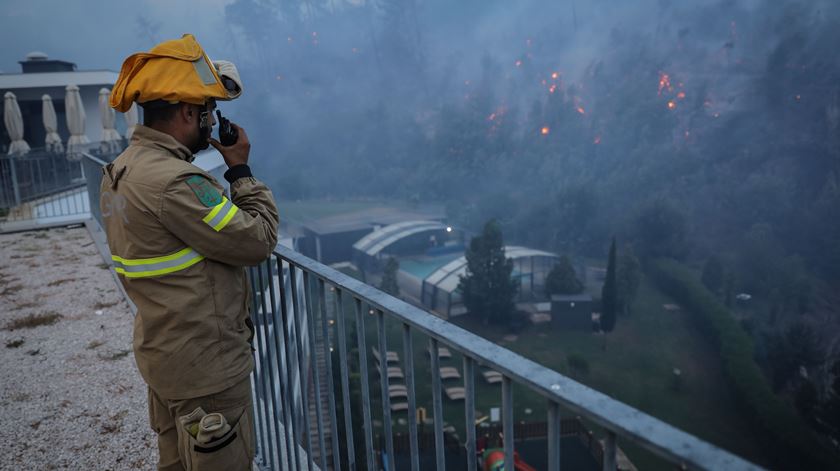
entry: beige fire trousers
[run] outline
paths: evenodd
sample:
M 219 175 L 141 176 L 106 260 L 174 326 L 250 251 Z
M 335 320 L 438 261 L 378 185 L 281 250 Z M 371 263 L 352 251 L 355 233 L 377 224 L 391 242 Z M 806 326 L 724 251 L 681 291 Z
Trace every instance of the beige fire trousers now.
M 218 393 L 196 398 L 177 400 L 163 398 L 150 388 L 148 392 L 150 423 L 152 428 L 158 435 L 159 458 L 158 471 L 227 471 L 250 470 L 254 456 L 253 417 L 250 378 L 244 380 L 230 388 Z M 199 407 L 207 413 L 220 412 L 231 426 L 230 431 L 223 436 L 208 443 L 198 443 L 192 435 L 183 427 L 178 419 L 191 413 Z

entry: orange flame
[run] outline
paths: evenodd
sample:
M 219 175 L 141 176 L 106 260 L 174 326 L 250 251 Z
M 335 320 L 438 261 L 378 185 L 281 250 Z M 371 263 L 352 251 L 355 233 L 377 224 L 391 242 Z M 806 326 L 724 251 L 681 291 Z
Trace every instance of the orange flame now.
M 677 94 L 677 98 L 683 100 L 681 99 L 685 99 L 686 95 L 684 91 L 683 93 L 682 91 Z
M 662 94 L 663 90 L 671 91 L 672 89 L 670 80 L 670 76 L 666 73 L 660 71 L 660 76 L 658 88 L 658 95 Z
M 558 72 L 554 72 L 551 74 L 551 78 L 556 80 L 559 76 L 559 74 Z
M 675 109 L 677 105 L 676 104 L 673 100 L 669 101 L 668 101 L 667 105 L 670 110 L 674 110 Z
M 554 93 L 556 90 L 557 86 L 558 85 L 554 84 L 549 87 L 549 91 L 550 93 Z
M 550 128 L 547 126 L 543 126 L 540 131 L 542 135 L 548 135 L 550 131 Z
M 579 106 L 576 110 L 577 112 L 583 115 L 585 114 L 585 110 L 584 108 Z

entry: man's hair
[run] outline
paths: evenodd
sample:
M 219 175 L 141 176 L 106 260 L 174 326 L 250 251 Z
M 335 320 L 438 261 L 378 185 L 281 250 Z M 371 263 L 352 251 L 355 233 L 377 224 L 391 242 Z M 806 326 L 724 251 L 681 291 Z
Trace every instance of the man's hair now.
M 178 109 L 179 109 L 180 103 L 171 104 L 162 100 L 154 100 L 140 105 L 143 109 L 143 124 L 146 126 L 150 126 L 161 123 L 170 121 L 175 116 Z

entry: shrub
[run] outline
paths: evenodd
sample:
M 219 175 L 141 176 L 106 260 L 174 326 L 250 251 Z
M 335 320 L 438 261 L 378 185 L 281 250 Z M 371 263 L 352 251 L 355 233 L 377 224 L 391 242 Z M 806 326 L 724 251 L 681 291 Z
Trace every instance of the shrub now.
M 798 415 L 774 393 L 753 358 L 754 352 L 752 340 L 728 311 L 695 277 L 691 271 L 676 261 L 668 259 L 659 259 L 649 263 L 649 275 L 664 291 L 686 307 L 705 334 L 715 343 L 720 355 L 725 375 L 732 387 L 741 406 L 751 420 L 764 430 L 771 443 L 768 449 L 773 450 L 788 468 L 792 466 L 801 469 L 824 469 L 833 467 L 828 464 L 837 462 L 825 448 L 821 447 L 810 430 Z

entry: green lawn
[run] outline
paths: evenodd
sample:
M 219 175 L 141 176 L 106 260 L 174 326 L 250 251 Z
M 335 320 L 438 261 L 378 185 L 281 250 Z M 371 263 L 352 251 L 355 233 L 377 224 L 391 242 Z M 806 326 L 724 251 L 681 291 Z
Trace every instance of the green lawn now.
M 553 331 L 544 326 L 531 326 L 519 334 L 516 341 L 506 342 L 501 338 L 509 332 L 485 326 L 466 318 L 455 318 L 456 323 L 524 356 L 567 375 L 591 387 L 677 427 L 753 461 L 766 465 L 761 449 L 748 424 L 739 412 L 722 374 L 717 354 L 692 323 L 687 312 L 664 310 L 663 304 L 672 302 L 644 279 L 631 315 L 618 318 L 616 330 L 607 337 L 607 350 L 603 350 L 603 336 L 583 332 Z M 413 338 L 417 404 L 432 416 L 430 361 L 426 351 L 428 340 L 416 332 Z M 541 396 L 514 385 L 515 420 L 545 420 L 546 402 Z M 489 385 L 477 373 L 475 402 L 478 418 L 501 404 L 500 385 Z M 619 445 L 640 469 L 674 469 L 646 451 L 620 440 Z M 455 426 L 462 440 L 464 436 L 464 401 L 449 401 L 443 394 L 444 420 Z M 397 351 L 404 366 L 401 325 L 386 318 L 388 349 Z M 382 420 L 378 379 L 372 357 L 370 357 L 372 413 L 374 420 Z M 571 374 L 566 357 L 573 352 L 588 361 L 589 373 L 582 375 Z M 365 315 L 368 347 L 377 345 L 376 316 Z M 673 368 L 681 369 L 684 384 L 679 392 L 672 390 Z M 463 372 L 462 360 L 456 353 L 453 358 L 440 361 L 442 366 L 454 366 Z M 405 432 L 405 426 L 394 425 L 395 433 Z M 403 412 L 393 414 L 394 420 L 407 417 Z M 460 385 L 457 380 L 449 380 L 444 385 Z M 355 338 L 348 345 L 355 345 Z
M 688 312 L 664 310 L 663 304 L 674 303 L 644 279 L 630 316 L 619 316 L 615 331 L 607 336 L 607 349 L 603 350 L 603 336 L 581 331 L 554 331 L 546 325 L 528 327 L 511 343 L 501 339 L 510 332 L 500 328 L 489 327 L 465 317 L 452 319 L 455 323 L 490 340 L 677 427 L 766 467 L 767 462 L 753 431 L 738 411 L 733 395 L 725 382 L 717 353 L 695 327 Z M 413 336 L 417 406 L 426 408 L 432 418 L 430 359 L 426 352 L 428 339 L 416 332 Z M 515 421 L 545 421 L 546 401 L 542 397 L 514 384 Z M 501 405 L 500 385 L 487 385 L 477 368 L 475 401 L 478 417 L 489 413 L 490 408 Z M 619 439 L 619 445 L 640 469 L 674 469 L 647 451 Z M 450 401 L 443 393 L 444 421 L 455 426 L 460 437 L 464 439 L 464 401 Z M 399 352 L 400 366 L 405 367 L 401 325 L 386 314 L 387 349 Z M 373 358 L 369 355 L 369 367 L 373 420 L 382 420 L 378 379 Z M 366 340 L 369 348 L 377 345 L 376 315 L 365 315 Z M 569 354 L 577 354 L 586 360 L 590 370 L 585 374 L 573 374 L 567 361 Z M 441 366 L 454 366 L 463 373 L 462 359 L 451 349 L 454 358 L 441 360 Z M 673 368 L 681 369 L 683 381 L 679 392 L 672 388 Z M 405 433 L 406 427 L 395 423 L 394 433 Z M 406 412 L 392 414 L 395 420 L 406 417 Z M 448 380 L 443 385 L 463 385 L 456 380 Z M 348 348 L 353 348 L 357 341 L 348 338 Z M 352 314 L 348 320 L 348 330 L 353 328 Z M 347 314 L 353 312 L 348 304 Z
M 583 332 L 553 331 L 533 326 L 521 334 L 515 342 L 506 343 L 501 341 L 504 332 L 490 330 L 477 323 L 465 320 L 457 323 L 531 359 L 567 375 L 593 388 L 710 442 L 761 464 L 767 462 L 749 425 L 739 412 L 733 395 L 726 384 L 717 354 L 709 343 L 694 326 L 687 311 L 665 311 L 663 304 L 673 302 L 644 279 L 630 316 L 620 316 L 615 329 L 607 338 L 607 350 L 603 350 L 603 337 Z M 640 469 L 667 468 L 663 463 L 645 451 L 620 441 L 620 445 Z M 586 358 L 590 371 L 584 375 L 571 375 L 566 356 L 573 353 Z M 680 392 L 673 391 L 673 368 L 681 369 L 683 382 Z

